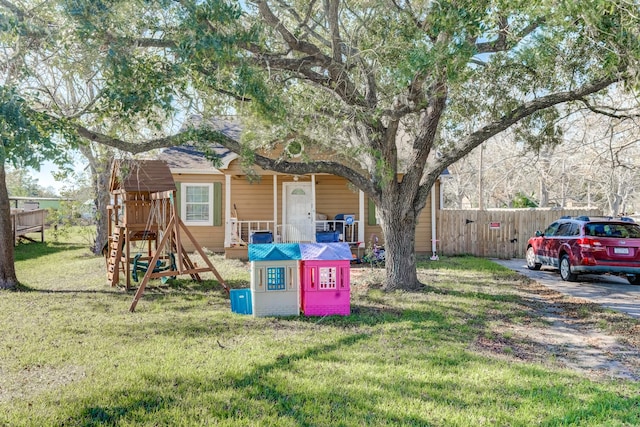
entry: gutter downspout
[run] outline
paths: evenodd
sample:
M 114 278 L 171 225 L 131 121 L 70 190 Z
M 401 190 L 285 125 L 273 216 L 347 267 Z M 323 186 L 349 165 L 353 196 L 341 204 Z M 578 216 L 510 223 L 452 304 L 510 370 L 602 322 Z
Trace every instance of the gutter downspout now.
M 358 216 L 359 220 L 358 231 L 358 236 L 357 238 L 359 243 L 358 248 L 365 246 L 365 231 L 364 212 L 365 200 L 364 195 L 365 193 L 361 190 L 359 190 L 359 211 Z
M 439 260 L 437 253 L 437 247 L 436 224 L 436 199 L 435 188 L 431 187 L 431 234 L 432 238 L 431 240 L 432 252 L 432 256 L 429 258 L 433 261 Z

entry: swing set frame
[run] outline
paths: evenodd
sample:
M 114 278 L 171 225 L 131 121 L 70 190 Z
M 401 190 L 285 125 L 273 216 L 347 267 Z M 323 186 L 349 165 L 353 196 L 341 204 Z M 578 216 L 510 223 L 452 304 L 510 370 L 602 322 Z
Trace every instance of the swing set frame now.
M 118 285 L 120 272 L 125 276 L 127 291 L 131 285 L 132 267 L 137 269 L 135 273 L 145 271 L 129 310 L 133 312 L 150 279 L 163 279 L 188 274 L 193 280 L 202 281 L 200 273 L 211 272 L 228 294 L 228 287 L 198 243 L 193 235 L 179 217 L 176 205 L 176 186 L 168 166 L 163 161 L 147 160 L 144 161 L 127 161 L 127 175 L 122 174 L 122 164 L 115 161 L 112 171 L 110 189 L 114 203 L 108 207 L 108 230 L 109 238 L 107 255 L 107 276 L 112 286 Z M 198 266 L 192 261 L 182 245 L 182 240 L 185 236 L 189 240 L 206 265 Z M 146 247 L 144 251 L 134 247 L 141 242 Z

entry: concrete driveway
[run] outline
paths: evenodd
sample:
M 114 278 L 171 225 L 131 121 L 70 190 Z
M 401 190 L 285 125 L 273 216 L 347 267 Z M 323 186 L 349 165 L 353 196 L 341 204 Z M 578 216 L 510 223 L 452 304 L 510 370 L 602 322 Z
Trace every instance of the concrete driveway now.
M 493 259 L 491 260 L 534 280 L 556 291 L 576 297 L 583 298 L 608 308 L 626 313 L 635 318 L 640 318 L 640 286 L 630 285 L 626 279 L 616 276 L 600 275 L 580 275 L 577 282 L 567 282 L 562 280 L 557 270 L 544 266 L 538 271 L 528 270 L 525 259 L 513 259 L 507 260 Z

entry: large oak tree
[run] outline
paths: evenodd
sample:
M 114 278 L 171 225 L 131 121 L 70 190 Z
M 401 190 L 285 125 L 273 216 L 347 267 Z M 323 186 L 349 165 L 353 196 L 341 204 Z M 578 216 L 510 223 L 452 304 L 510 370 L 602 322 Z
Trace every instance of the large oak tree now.
M 575 2 L 502 0 L 413 1 L 405 0 L 268 0 L 237 2 L 206 0 L 66 0 L 61 2 L 78 42 L 74 58 L 84 55 L 101 66 L 94 76 L 102 90 L 89 122 L 80 113 L 71 122 L 81 137 L 135 153 L 196 139 L 202 142 L 217 142 L 249 157 L 252 162 L 264 168 L 291 174 L 330 173 L 344 177 L 375 201 L 385 237 L 388 289 L 420 287 L 416 271 L 414 244 L 415 224 L 439 173 L 490 138 L 510 128 L 540 127 L 546 119 L 545 109 L 561 104 L 584 103 L 599 105 L 599 95 L 613 84 L 633 84 L 639 66 L 638 20 L 633 0 Z M 204 126 L 169 134 L 160 117 L 180 118 L 196 113 L 206 120 L 229 111 L 244 116 L 244 139 L 238 142 Z M 332 153 L 329 157 L 296 159 L 260 154 L 294 141 Z M 158 124 L 135 138 L 126 138 L 116 131 L 105 133 L 91 126 L 97 115 L 113 122 L 139 127 L 141 119 Z

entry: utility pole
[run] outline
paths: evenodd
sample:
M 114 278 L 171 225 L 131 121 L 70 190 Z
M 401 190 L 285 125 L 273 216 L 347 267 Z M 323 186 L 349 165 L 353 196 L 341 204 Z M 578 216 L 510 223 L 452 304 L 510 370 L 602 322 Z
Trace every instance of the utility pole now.
M 480 146 L 479 157 L 478 190 L 478 207 L 480 211 L 484 210 L 483 189 L 483 155 L 485 147 L 484 144 Z

